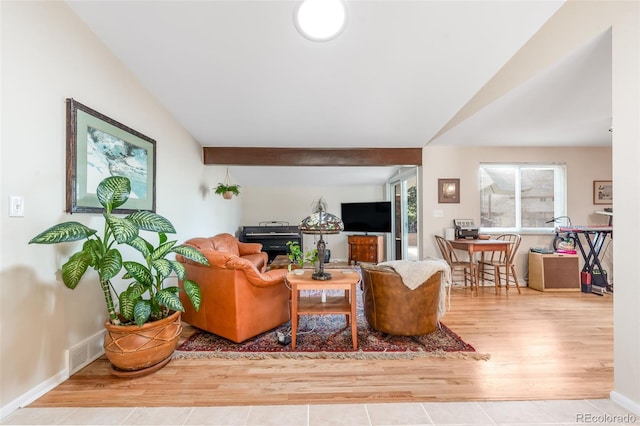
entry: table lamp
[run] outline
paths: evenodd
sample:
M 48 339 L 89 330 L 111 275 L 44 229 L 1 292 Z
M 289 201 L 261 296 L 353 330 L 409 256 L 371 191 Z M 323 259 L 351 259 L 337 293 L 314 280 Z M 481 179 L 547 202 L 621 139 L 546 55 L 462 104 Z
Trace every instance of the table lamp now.
M 312 278 L 318 280 L 327 280 L 331 279 L 331 274 L 324 271 L 324 263 L 326 246 L 322 236 L 325 234 L 337 234 L 344 230 L 344 226 L 342 220 L 336 216 L 327 212 L 327 205 L 325 199 L 321 198 L 314 203 L 312 214 L 301 221 L 299 228 L 302 233 L 307 234 L 318 234 L 320 237 L 317 246 L 317 250 L 319 265 L 319 271 L 312 274 Z

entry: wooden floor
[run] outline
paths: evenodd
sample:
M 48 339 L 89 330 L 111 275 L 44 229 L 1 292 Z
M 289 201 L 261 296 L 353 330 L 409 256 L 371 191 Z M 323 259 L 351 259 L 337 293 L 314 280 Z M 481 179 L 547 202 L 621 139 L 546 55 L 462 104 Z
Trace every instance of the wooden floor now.
M 490 360 L 446 358 L 427 358 L 408 360 L 246 360 L 205 359 L 173 360 L 161 370 L 149 376 L 133 379 L 121 379 L 110 374 L 107 360 L 99 359 L 35 402 L 30 407 L 193 406 L 345 403 L 516 400 L 608 398 L 613 386 L 613 304 L 611 295 L 600 296 L 578 292 L 564 293 L 543 293 L 523 287 L 521 296 L 512 288 L 506 296 L 504 289 L 496 296 L 492 287 L 486 287 L 473 297 L 467 288 L 453 288 L 450 307 L 443 319 L 444 323 L 480 352 L 490 354 Z

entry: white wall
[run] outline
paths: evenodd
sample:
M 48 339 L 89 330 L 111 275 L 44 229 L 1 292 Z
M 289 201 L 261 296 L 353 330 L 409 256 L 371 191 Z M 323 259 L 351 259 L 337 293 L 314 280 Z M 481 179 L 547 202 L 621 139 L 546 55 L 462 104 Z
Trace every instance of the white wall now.
M 470 218 L 480 223 L 480 213 L 478 171 L 480 163 L 487 162 L 520 163 L 518 162 L 565 163 L 567 168 L 568 212 L 574 225 L 585 225 L 606 224 L 609 217 L 593 213 L 606 207 L 593 205 L 592 189 L 594 180 L 611 180 L 612 172 L 612 148 L 555 148 L 465 147 L 453 147 L 429 146 L 423 150 L 423 182 L 422 191 L 423 209 L 422 214 L 424 231 L 422 244 L 423 254 L 434 256 L 439 254 L 432 235 L 436 234 L 444 236 L 444 228 L 451 227 L 453 218 Z M 523 235 L 516 262 L 516 269 L 519 277 L 526 277 L 528 266 L 528 252 L 531 247 L 550 247 L 553 235 Z M 460 204 L 438 204 L 437 187 L 437 178 L 460 178 Z M 602 252 L 603 266 L 613 277 L 611 263 L 613 248 L 610 244 L 607 250 Z M 444 217 L 432 217 L 435 209 L 444 211 Z
M 65 349 L 101 331 L 106 317 L 104 303 L 94 274 L 88 277 L 72 292 L 57 281 L 56 273 L 73 246 L 27 245 L 30 239 L 45 228 L 62 221 L 75 220 L 96 228 L 102 225 L 101 216 L 88 214 L 65 215 L 65 99 L 70 97 L 156 140 L 157 146 L 157 211 L 172 221 L 178 231 L 177 239 L 181 241 L 196 235 L 211 234 L 234 228 L 242 205 L 232 202 L 231 214 L 219 214 L 229 211 L 229 206 L 209 190 L 225 175 L 222 167 L 203 167 L 201 148 L 193 139 L 94 36 L 63 2 L 42 1 L 16 2 L 1 1 L 2 77 L 0 228 L 0 295 L 1 301 L 0 406 L 4 415 L 33 394 L 34 390 L 53 385 L 66 375 Z M 25 217 L 8 217 L 8 201 L 11 194 L 25 197 Z
M 616 227 L 623 232 L 616 232 L 614 242 L 615 250 L 614 259 L 618 286 L 614 294 L 614 390 L 610 393 L 613 400 L 640 416 L 640 287 L 638 277 L 638 259 L 640 251 L 640 228 L 638 224 L 638 213 L 640 209 L 640 98 L 640 2 L 617 2 L 610 12 L 615 14 L 613 29 L 613 115 L 614 119 L 613 154 L 614 203 Z M 596 9 L 593 14 L 600 17 L 602 12 Z
M 272 187 L 264 186 L 244 187 L 241 196 L 243 203 L 243 213 L 241 225 L 257 225 L 261 222 L 276 221 L 283 221 L 296 226 L 306 217 L 311 214 L 314 201 L 321 197 L 326 200 L 328 212 L 340 216 L 341 202 L 363 202 L 384 200 L 384 185 L 358 185 L 356 186 L 306 186 Z M 346 260 L 348 256 L 347 232 L 323 237 L 330 252 L 332 260 Z M 303 248 L 306 251 L 316 247 L 317 237 L 310 235 L 303 235 Z

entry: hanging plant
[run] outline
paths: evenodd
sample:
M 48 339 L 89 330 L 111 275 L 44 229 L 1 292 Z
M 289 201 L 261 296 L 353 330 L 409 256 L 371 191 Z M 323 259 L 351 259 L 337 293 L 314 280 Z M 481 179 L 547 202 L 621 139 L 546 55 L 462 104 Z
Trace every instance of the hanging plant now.
M 228 168 L 225 177 L 224 183 L 219 183 L 217 187 L 213 189 L 217 195 L 222 195 L 224 199 L 231 199 L 233 195 L 239 195 L 240 193 L 239 189 L 241 185 L 230 185 L 229 179 Z

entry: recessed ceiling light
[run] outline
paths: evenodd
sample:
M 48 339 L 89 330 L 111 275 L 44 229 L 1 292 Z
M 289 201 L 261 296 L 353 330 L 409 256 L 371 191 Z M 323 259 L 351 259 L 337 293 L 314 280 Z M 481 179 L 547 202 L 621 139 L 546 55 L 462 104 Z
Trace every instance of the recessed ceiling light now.
M 346 9 L 343 0 L 304 0 L 299 4 L 294 13 L 294 22 L 297 29 L 304 37 L 314 41 L 325 41 L 330 40 L 339 35 L 344 28 L 346 20 Z

